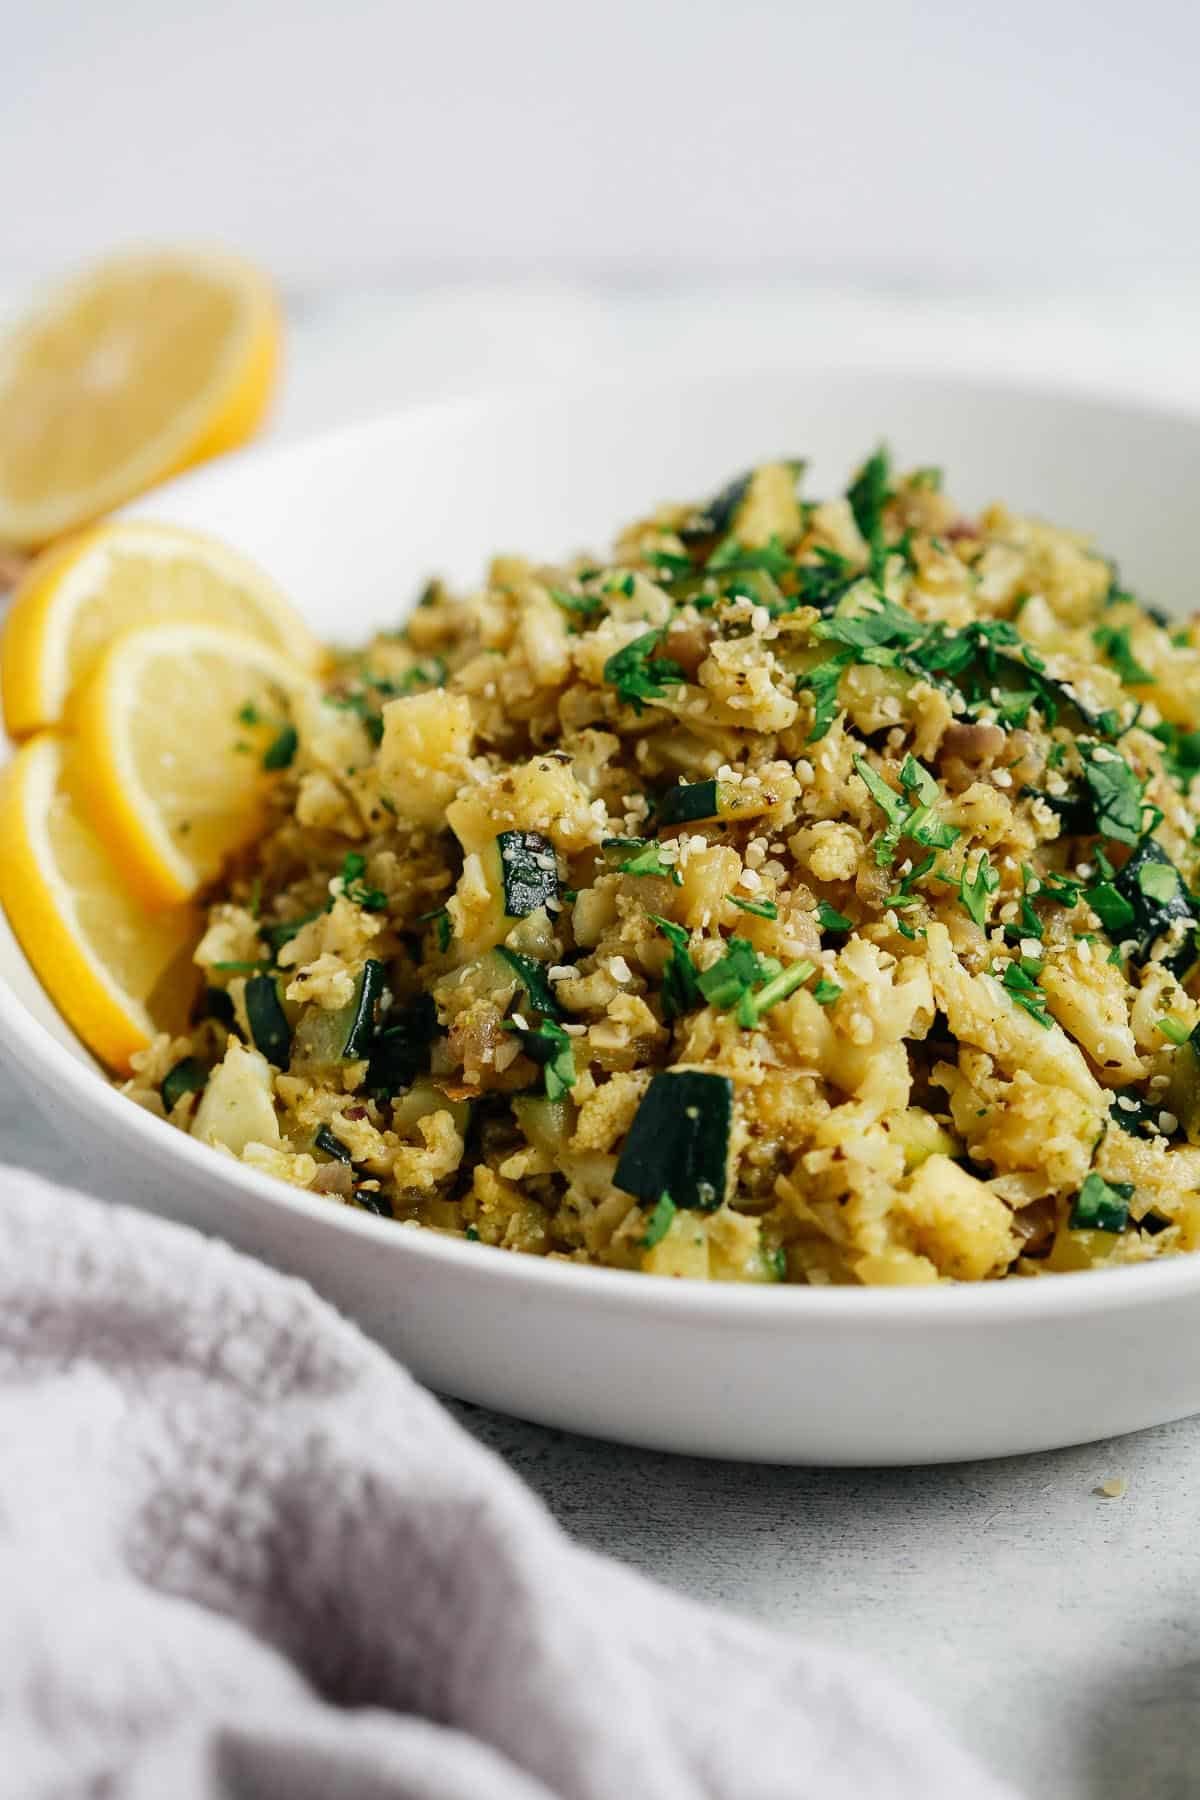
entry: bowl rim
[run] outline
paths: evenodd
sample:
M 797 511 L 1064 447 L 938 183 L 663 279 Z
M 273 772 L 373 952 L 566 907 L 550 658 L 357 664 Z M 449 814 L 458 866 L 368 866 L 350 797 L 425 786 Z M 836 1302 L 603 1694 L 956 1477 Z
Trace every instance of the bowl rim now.
M 24 1079 L 111 1127 L 107 1135 L 140 1137 L 156 1168 L 176 1159 L 201 1182 L 225 1183 L 283 1219 L 298 1217 L 333 1236 L 342 1232 L 390 1249 L 418 1275 L 423 1270 L 507 1285 L 515 1300 L 523 1290 L 586 1300 L 610 1312 L 657 1314 L 662 1322 L 777 1331 L 803 1319 L 841 1326 L 892 1326 L 904 1332 L 1065 1320 L 1081 1312 L 1122 1312 L 1200 1291 L 1200 1251 L 1113 1269 L 985 1282 L 882 1287 L 812 1286 L 690 1281 L 508 1251 L 343 1207 L 224 1156 L 126 1099 L 100 1069 L 80 1061 L 26 1008 L 0 972 L 0 1056 L 21 1062 Z M 113 516 L 166 517 L 173 497 L 236 481 L 248 469 L 286 470 L 378 436 L 407 435 L 505 406 L 582 401 L 623 386 L 623 374 L 615 370 L 562 386 L 551 383 L 514 383 L 438 398 L 273 444 L 251 446 L 178 476 Z M 773 375 L 788 379 L 811 373 L 905 385 L 938 385 L 1194 426 L 1200 438 L 1200 411 L 1188 405 L 1141 401 L 1125 393 L 1013 378 L 825 359 L 818 365 L 799 358 L 783 366 L 773 360 L 703 373 L 658 367 L 645 388 L 669 391 L 682 380 L 712 388 Z

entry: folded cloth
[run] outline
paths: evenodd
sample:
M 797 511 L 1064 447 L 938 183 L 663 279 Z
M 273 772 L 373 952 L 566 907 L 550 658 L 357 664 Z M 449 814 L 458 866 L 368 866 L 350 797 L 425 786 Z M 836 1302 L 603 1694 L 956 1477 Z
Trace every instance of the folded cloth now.
M 718 1800 L 774 1800 L 778 1796 L 1000 1800 L 1007 1791 L 973 1765 L 920 1706 L 851 1657 L 701 1609 L 573 1545 L 500 1461 L 474 1443 L 405 1372 L 305 1287 L 190 1231 L 82 1198 L 13 1169 L 0 1170 L 0 1791 L 7 1800 L 133 1800 Z

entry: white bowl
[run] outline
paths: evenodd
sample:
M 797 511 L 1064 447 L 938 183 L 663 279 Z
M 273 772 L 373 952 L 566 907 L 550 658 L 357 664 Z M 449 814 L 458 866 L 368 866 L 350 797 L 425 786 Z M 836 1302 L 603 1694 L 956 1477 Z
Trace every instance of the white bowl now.
M 0 1053 L 53 1130 L 120 1168 L 131 1203 L 200 1227 L 310 1281 L 437 1389 L 538 1421 L 657 1448 L 778 1462 L 907 1463 L 991 1456 L 1087 1441 L 1200 1411 L 1200 1256 L 1112 1272 L 929 1290 L 769 1289 L 690 1283 L 542 1261 L 405 1228 L 297 1191 L 236 1165 L 135 1108 L 110 1088 L 48 1003 L 0 916 Z M 439 405 L 276 451 L 245 453 L 176 482 L 138 510 L 220 534 L 265 563 L 324 636 L 349 642 L 402 617 L 429 571 L 470 582 L 496 548 L 551 554 L 606 545 L 615 526 L 661 499 L 706 493 L 746 463 L 788 453 L 812 457 L 811 492 L 839 490 L 858 458 L 887 436 L 905 464 L 943 463 L 951 491 L 970 507 L 995 497 L 1093 532 L 1135 587 L 1167 606 L 1187 601 L 1194 563 L 1191 508 L 1200 464 L 1200 422 L 1181 416 L 1037 391 L 850 371 L 707 377 Z

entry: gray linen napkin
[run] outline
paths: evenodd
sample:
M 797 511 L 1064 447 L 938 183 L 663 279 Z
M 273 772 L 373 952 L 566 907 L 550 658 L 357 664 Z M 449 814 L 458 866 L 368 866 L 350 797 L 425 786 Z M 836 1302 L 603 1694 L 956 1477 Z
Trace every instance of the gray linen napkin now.
M 920 1706 L 851 1658 L 702 1610 L 573 1545 L 501 1462 L 472 1442 L 404 1372 L 306 1288 L 189 1231 L 69 1194 L 25 1172 L 0 1169 L 0 1790 L 7 1800 L 268 1800 L 771 1800 L 785 1796 L 1000 1800 L 1007 1791 L 979 1771 Z

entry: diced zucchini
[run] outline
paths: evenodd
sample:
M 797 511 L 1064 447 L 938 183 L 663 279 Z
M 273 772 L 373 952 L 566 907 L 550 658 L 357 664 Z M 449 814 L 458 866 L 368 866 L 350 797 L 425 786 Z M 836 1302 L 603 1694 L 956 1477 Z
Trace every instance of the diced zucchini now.
M 715 536 L 723 536 L 730 528 L 736 513 L 746 496 L 754 471 L 750 470 L 734 478 L 721 489 L 679 533 L 686 543 Z
M 392 1124 L 398 1132 L 412 1132 L 420 1119 L 438 1112 L 449 1112 L 460 1135 L 465 1135 L 470 1117 L 470 1102 L 466 1100 L 451 1100 L 428 1076 L 422 1076 L 413 1083 L 408 1092 L 395 1102 L 392 1112 Z
M 505 917 L 518 920 L 558 898 L 557 866 L 553 845 L 538 832 L 511 830 L 499 834 L 494 843 L 488 877 Z
M 533 958 L 524 955 L 501 944 L 494 953 L 519 980 L 533 1008 L 551 1017 L 558 1017 L 560 1009 L 548 980 L 544 966 Z
M 439 1029 L 435 1002 L 430 994 L 422 993 L 389 1014 L 387 1021 L 375 1034 L 371 1047 L 366 1086 L 372 1094 L 389 1097 L 411 1086 L 428 1067 L 430 1046 Z
M 574 1110 L 569 1101 L 561 1098 L 553 1101 L 541 1096 L 521 1096 L 513 1100 L 512 1107 L 518 1123 L 531 1145 L 552 1158 L 560 1155 L 565 1149 L 574 1125 Z
M 256 974 L 247 981 L 244 996 L 246 1013 L 254 1043 L 267 1061 L 282 1069 L 289 1067 L 291 1048 L 291 1030 L 280 1000 L 276 978 L 265 974 Z
M 201 1091 L 207 1082 L 208 1073 L 203 1063 L 193 1057 L 187 1057 L 176 1063 L 163 1080 L 160 1091 L 165 1110 L 169 1115 L 184 1094 Z
M 717 818 L 719 812 L 721 783 L 714 779 L 701 782 L 676 786 L 665 793 L 659 803 L 657 813 L 658 822 L 663 825 L 674 825 L 692 821 Z
M 341 1053 L 342 1058 L 348 1062 L 368 1056 L 374 1035 L 379 1004 L 385 986 L 386 970 L 382 961 L 368 958 L 357 981 L 355 995 L 352 1002 L 353 1014 Z
M 796 488 L 805 466 L 804 460 L 796 458 L 763 465 L 731 480 L 681 529 L 680 536 L 686 544 L 733 533 L 749 545 L 766 544 L 773 535 L 787 545 L 795 541 L 801 530 L 801 516 L 796 496 Z
M 391 1219 L 395 1216 L 391 1202 L 385 1194 L 363 1187 L 355 1190 L 353 1197 L 357 1205 L 378 1217 Z
M 1171 859 L 1154 838 L 1147 838 L 1136 850 L 1112 883 L 1133 913 L 1128 935 L 1136 937 L 1139 945 L 1132 958 L 1135 967 L 1142 967 L 1150 958 L 1157 942 L 1184 921 L 1185 929 L 1181 944 L 1163 959 L 1164 966 L 1181 979 L 1197 958 L 1194 930 L 1199 921 L 1188 890 Z
M 332 1131 L 328 1125 L 322 1125 L 314 1136 L 314 1147 L 326 1154 L 343 1162 L 350 1163 L 352 1159 L 349 1149 Z
M 615 1186 L 656 1207 L 666 1192 L 678 1209 L 716 1210 L 725 1197 L 734 1087 L 728 1077 L 700 1071 L 688 1070 L 656 1074 L 643 1098 L 625 1140 L 614 1177 Z
M 1189 1143 L 1200 1146 L 1200 1058 L 1193 1034 L 1177 1049 L 1172 1059 L 1170 1081 L 1162 1101 L 1162 1106 L 1175 1115 Z
M 353 995 L 344 1006 L 331 1010 L 311 1008 L 306 1011 L 297 1029 L 294 1054 L 296 1058 L 323 1067 L 332 1067 L 343 1062 L 363 1059 L 371 1054 L 379 1003 L 386 981 L 386 966 L 378 960 L 369 959 L 357 978 Z
M 234 1005 L 231 995 L 224 989 L 209 985 L 205 990 L 202 1016 L 213 1019 L 231 1031 L 237 1030 Z
M 678 785 L 666 791 L 658 802 L 657 819 L 660 826 L 672 826 L 694 821 L 716 819 L 731 821 L 761 815 L 775 803 L 776 796 L 763 787 L 710 779 L 696 783 Z

